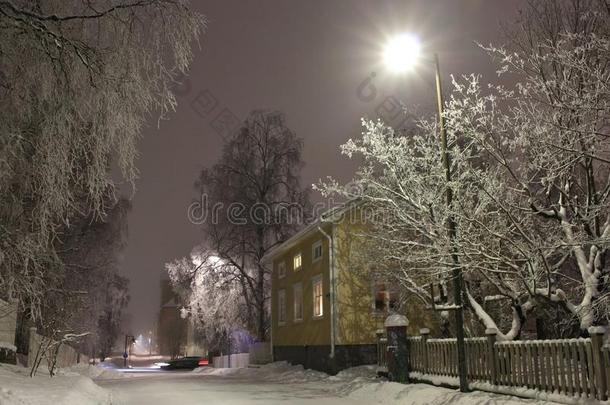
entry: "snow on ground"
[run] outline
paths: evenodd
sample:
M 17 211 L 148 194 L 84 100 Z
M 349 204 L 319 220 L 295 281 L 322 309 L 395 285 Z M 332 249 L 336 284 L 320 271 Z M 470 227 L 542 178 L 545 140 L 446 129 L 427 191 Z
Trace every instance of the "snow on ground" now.
M 355 401 L 368 404 L 425 405 L 442 404 L 469 405 L 473 404 L 516 405 L 533 405 L 541 402 L 508 396 L 492 394 L 480 391 L 463 394 L 456 390 L 448 389 L 425 384 L 402 384 L 386 381 L 376 377 L 376 366 L 359 366 L 342 371 L 335 376 L 330 376 L 324 373 L 310 370 L 304 370 L 302 366 L 293 366 L 283 362 L 276 362 L 259 368 L 235 369 L 215 369 L 205 366 L 192 372 L 212 376 L 225 377 L 228 384 L 233 380 L 237 381 L 250 380 L 253 384 L 263 383 L 299 384 L 326 394 L 326 398 L 344 398 L 346 404 Z M 317 405 L 326 405 L 324 398 L 316 398 Z
M 80 365 L 59 371 L 57 376 L 51 378 L 42 371 L 33 379 L 28 376 L 28 368 L 0 364 L 0 405 L 92 405 L 169 404 L 244 405 L 253 404 L 276 405 L 282 404 L 301 405 L 364 405 L 380 404 L 395 405 L 462 405 L 532 405 L 541 402 L 476 391 L 465 395 L 454 390 L 423 384 L 399 384 L 376 378 L 376 366 L 361 366 L 345 370 L 334 376 L 281 362 L 253 368 L 229 369 L 217 369 L 210 367 L 199 368 L 193 371 L 173 371 L 167 372 L 139 367 L 129 370 L 117 369 L 111 362 L 96 366 Z
M 34 378 L 29 378 L 29 369 L 18 366 L 0 364 L 0 405 L 46 405 L 50 404 L 57 405 L 112 405 L 112 393 L 94 383 L 92 378 L 120 378 L 123 374 L 102 367 L 85 365 L 79 365 L 59 370 L 56 376 L 50 378 L 43 365 Z
M 113 379 L 129 377 L 131 375 L 118 371 L 114 365 L 104 362 L 94 366 L 86 364 L 81 364 L 58 370 L 57 375 L 70 377 L 79 376 L 83 376 L 98 380 L 103 379 Z

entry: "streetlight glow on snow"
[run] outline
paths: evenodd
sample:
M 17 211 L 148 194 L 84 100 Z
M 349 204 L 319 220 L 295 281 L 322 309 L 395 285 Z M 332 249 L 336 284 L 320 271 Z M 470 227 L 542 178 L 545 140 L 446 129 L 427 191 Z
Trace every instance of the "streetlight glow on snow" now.
M 395 37 L 387 43 L 384 49 L 384 62 L 389 68 L 397 72 L 403 72 L 412 68 L 418 60 L 420 55 L 421 45 L 419 40 L 416 36 L 409 34 L 402 34 Z

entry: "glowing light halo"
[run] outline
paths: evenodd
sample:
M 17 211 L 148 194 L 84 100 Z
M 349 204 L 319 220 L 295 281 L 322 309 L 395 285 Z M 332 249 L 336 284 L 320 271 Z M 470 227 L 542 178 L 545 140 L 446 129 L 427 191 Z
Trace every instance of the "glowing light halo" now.
M 421 44 L 419 40 L 415 35 L 409 34 L 401 34 L 391 39 L 385 46 L 383 54 L 384 63 L 392 70 L 398 72 L 404 72 L 412 69 L 418 62 L 421 52 Z

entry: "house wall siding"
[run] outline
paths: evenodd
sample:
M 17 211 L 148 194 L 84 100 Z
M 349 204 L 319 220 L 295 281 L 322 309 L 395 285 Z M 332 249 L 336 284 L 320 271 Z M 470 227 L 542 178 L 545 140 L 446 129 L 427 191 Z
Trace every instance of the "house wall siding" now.
M 325 232 L 333 235 L 335 248 L 336 324 L 335 356 L 331 359 L 330 276 L 329 245 L 327 238 L 318 230 L 313 231 L 279 253 L 273 259 L 272 290 L 272 333 L 274 361 L 284 360 L 309 368 L 332 373 L 347 367 L 376 363 L 376 331 L 383 328 L 383 324 L 388 314 L 376 312 L 373 303 L 373 284 L 368 270 L 372 264 L 371 253 L 374 242 L 361 236 L 365 228 L 358 208 L 346 212 L 335 224 L 326 223 L 322 225 Z M 313 319 L 313 295 L 311 279 L 322 274 L 324 302 L 324 316 L 320 319 Z M 293 296 L 292 285 L 301 281 L 303 290 L 303 321 L 294 321 Z M 278 326 L 278 292 L 281 288 L 285 290 L 286 304 L 286 323 Z M 323 258 L 312 264 L 312 245 L 321 240 L 323 247 Z M 292 262 L 294 255 L 299 251 L 302 255 L 302 270 L 294 272 Z M 285 277 L 278 278 L 278 263 L 285 261 Z M 415 321 L 409 327 L 418 331 L 425 323 Z M 407 312 L 425 313 L 421 307 L 407 308 Z
M 320 232 L 316 231 L 296 244 L 291 248 L 274 258 L 273 265 L 271 302 L 272 306 L 272 320 L 273 346 L 281 346 L 330 345 L 330 292 L 328 239 Z M 319 275 L 322 277 L 323 289 L 323 316 L 319 318 L 313 318 L 313 296 L 312 279 Z M 303 321 L 296 321 L 294 317 L 293 284 L 302 283 L 303 299 Z M 286 299 L 286 321 L 284 325 L 278 325 L 278 306 L 277 297 L 280 289 L 285 289 Z M 323 253 L 322 258 L 312 263 L 312 245 L 318 241 L 322 241 Z M 302 265 L 301 270 L 295 272 L 293 268 L 293 256 L 300 252 L 302 256 Z M 281 261 L 285 261 L 285 277 L 279 279 L 277 274 L 278 265 Z M 323 228 L 326 232 L 330 232 L 330 226 L 324 224 Z
M 362 222 L 359 209 L 354 209 L 346 213 L 336 227 L 336 234 L 337 256 L 336 260 L 337 274 L 337 305 L 339 309 L 337 319 L 337 345 L 364 345 L 376 343 L 375 330 L 383 327 L 383 323 L 387 314 L 383 313 L 374 313 L 372 283 L 368 270 L 370 264 L 362 253 L 370 249 L 370 241 L 361 236 L 365 226 Z

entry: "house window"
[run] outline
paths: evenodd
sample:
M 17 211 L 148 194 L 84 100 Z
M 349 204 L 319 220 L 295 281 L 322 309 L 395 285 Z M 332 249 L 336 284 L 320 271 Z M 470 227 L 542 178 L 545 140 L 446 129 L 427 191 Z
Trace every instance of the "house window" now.
M 302 265 L 302 256 L 300 252 L 293 257 L 293 267 L 294 271 L 298 271 L 301 269 Z
M 303 321 L 303 291 L 301 282 L 293 285 L 293 295 L 294 321 Z
M 282 278 L 285 277 L 285 271 L 286 265 L 285 267 L 285 262 L 281 261 L 283 262 L 278 263 L 277 268 L 277 272 L 278 278 Z
M 313 300 L 313 317 L 319 317 L 323 316 L 323 290 L 322 277 L 318 276 L 312 280 Z
M 322 243 L 323 242 L 319 241 L 315 243 L 314 243 L 312 247 L 312 261 L 316 261 L 322 258 L 323 252 L 322 247 Z
M 285 289 L 284 291 L 283 289 L 278 291 L 278 303 L 277 301 L 278 309 L 278 323 L 279 325 L 283 325 L 286 321 L 286 298 Z
M 396 289 L 391 287 L 387 282 L 376 282 L 374 285 L 374 289 L 373 293 L 374 297 L 374 301 L 373 305 L 376 312 L 391 312 L 397 309 L 398 303 L 398 294 Z

